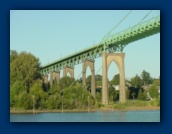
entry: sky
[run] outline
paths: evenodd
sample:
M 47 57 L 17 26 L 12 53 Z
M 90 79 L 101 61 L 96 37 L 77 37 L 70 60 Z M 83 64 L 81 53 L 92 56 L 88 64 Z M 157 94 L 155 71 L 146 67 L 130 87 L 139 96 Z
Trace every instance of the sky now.
M 112 32 L 112 34 L 117 33 L 128 28 L 138 24 L 141 20 L 145 21 L 160 15 L 160 10 L 94 10 L 10 10 L 10 50 L 15 50 L 20 53 L 22 51 L 30 52 L 40 60 L 41 65 L 44 65 L 81 50 L 96 44 L 100 42 L 105 35 L 115 27 L 116 27 Z M 150 73 L 151 77 L 155 78 L 159 78 L 160 74 L 160 33 L 148 37 L 134 42 L 127 45 L 124 49 L 125 57 L 124 61 L 125 71 L 125 76 L 127 80 L 133 77 L 138 73 L 139 77 L 143 70 L 145 70 Z M 116 63 L 112 62 L 108 70 L 108 79 L 111 80 L 115 75 L 119 73 Z M 102 58 L 95 58 L 95 74 L 102 74 Z M 82 64 L 78 65 L 74 66 L 74 75 L 76 79 L 81 78 Z M 86 76 L 91 75 L 91 71 L 87 67 Z M 119 23 L 130 11 L 130 14 L 118 25 Z M 64 75 L 61 69 L 61 77 Z

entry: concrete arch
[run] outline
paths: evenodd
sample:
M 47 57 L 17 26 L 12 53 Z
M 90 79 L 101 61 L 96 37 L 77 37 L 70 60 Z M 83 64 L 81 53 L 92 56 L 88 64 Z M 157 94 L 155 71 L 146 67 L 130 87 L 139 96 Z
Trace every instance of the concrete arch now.
M 107 71 L 108 71 L 110 66 L 113 61 L 117 67 L 119 72 L 120 72 L 120 70 L 118 62 L 117 63 L 114 59 L 112 60 L 108 63 L 107 64 Z
M 54 71 L 50 73 L 50 86 L 52 86 L 53 82 L 53 81 L 56 77 L 57 83 L 59 86 L 60 76 L 60 71 Z
M 113 63 L 113 60 L 116 64 L 119 70 L 120 78 L 120 102 L 125 102 L 126 100 L 125 82 L 125 77 L 124 64 L 124 60 L 125 54 L 123 53 L 109 53 L 103 52 L 102 55 L 102 62 L 103 60 L 102 65 L 103 63 L 102 68 L 102 102 L 103 104 L 107 104 L 109 99 L 108 96 L 108 92 L 107 88 L 108 90 L 107 73 L 108 69 L 112 61 Z
M 42 75 L 42 78 L 44 83 L 48 83 L 48 75 Z
M 67 76 L 67 74 L 68 72 L 73 79 L 74 77 L 74 68 L 72 67 L 64 67 L 63 70 L 63 77 Z
M 83 60 L 82 65 L 82 85 L 85 86 L 86 86 L 86 71 L 87 67 L 89 67 L 91 71 L 91 93 L 95 98 L 95 75 L 94 64 L 94 60 Z

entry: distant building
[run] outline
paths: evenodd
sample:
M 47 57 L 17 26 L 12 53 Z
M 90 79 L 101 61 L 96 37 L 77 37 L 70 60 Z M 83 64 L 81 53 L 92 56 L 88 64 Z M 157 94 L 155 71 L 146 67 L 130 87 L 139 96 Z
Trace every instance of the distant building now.
M 116 89 L 114 90 L 119 90 L 120 85 L 119 87 L 119 85 L 114 85 L 112 86 Z

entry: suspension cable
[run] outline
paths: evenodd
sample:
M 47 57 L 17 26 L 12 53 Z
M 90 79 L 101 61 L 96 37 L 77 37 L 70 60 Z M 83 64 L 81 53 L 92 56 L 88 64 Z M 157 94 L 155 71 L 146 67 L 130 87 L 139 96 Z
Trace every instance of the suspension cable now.
M 96 52 L 98 48 L 105 38 L 106 37 L 115 29 L 127 18 L 132 11 L 132 10 L 118 23 L 118 24 L 104 36 L 99 44 L 96 49 Z M 97 75 L 100 70 L 102 67 L 102 65 L 97 72 L 96 75 Z M 81 72 L 77 78 L 78 79 L 82 72 L 81 70 Z
M 140 24 L 152 11 L 152 10 L 149 12 L 148 12 L 138 24 Z
M 103 37 L 100 43 L 97 47 L 96 50 L 97 50 L 99 46 L 103 41 L 105 38 L 106 37 L 114 30 L 127 18 L 132 11 L 132 10 L 118 23 L 112 30 L 111 30 Z M 101 65 L 96 74 L 97 75 L 102 67 L 102 65 Z
M 101 42 L 103 41 L 105 37 L 106 37 L 114 30 L 127 18 L 132 11 L 132 9 L 119 23 L 111 30 L 104 36 Z

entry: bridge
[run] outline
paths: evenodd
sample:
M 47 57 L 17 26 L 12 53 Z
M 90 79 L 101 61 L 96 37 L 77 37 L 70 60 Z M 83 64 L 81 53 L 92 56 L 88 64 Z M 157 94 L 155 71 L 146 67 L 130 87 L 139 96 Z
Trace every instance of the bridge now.
M 69 71 L 70 76 L 74 78 L 74 66 L 82 63 L 82 83 L 84 87 L 86 84 L 86 70 L 88 66 L 90 67 L 91 71 L 91 93 L 94 97 L 95 95 L 95 75 L 94 62 L 96 58 L 101 57 L 102 57 L 102 103 L 107 105 L 108 101 L 108 92 L 107 71 L 112 61 L 116 63 L 119 70 L 120 78 L 120 102 L 124 102 L 126 101 L 125 84 L 125 78 L 124 61 L 125 53 L 123 53 L 123 51 L 124 47 L 128 45 L 128 44 L 141 39 L 151 36 L 160 32 L 160 16 L 156 17 L 138 24 L 122 31 L 111 35 L 105 36 L 101 42 L 97 44 L 62 58 L 58 60 L 45 65 L 41 67 L 41 71 L 40 72 L 42 75 L 45 82 L 48 82 L 48 75 L 50 72 L 50 85 L 52 85 L 52 82 L 55 77 L 57 81 L 57 83 L 59 83 L 60 77 L 60 70 L 64 69 L 63 70 L 63 76 L 66 76 Z

